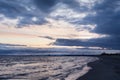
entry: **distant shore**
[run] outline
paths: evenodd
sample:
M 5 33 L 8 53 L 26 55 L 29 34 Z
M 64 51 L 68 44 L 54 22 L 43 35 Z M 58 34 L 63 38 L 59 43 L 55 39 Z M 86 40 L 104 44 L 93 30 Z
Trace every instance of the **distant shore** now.
M 88 66 L 90 66 L 92 68 L 88 73 L 77 79 L 78 80 L 120 80 L 120 56 L 118 55 L 119 56 L 115 55 L 110 55 L 112 56 L 108 55 L 102 55 L 97 57 L 100 59 L 94 62 L 89 63 Z

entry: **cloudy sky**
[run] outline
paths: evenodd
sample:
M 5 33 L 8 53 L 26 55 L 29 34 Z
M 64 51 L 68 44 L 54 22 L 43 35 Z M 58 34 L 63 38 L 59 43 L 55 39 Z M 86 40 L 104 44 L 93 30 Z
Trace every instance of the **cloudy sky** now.
M 3 46 L 21 46 L 34 47 L 43 48 L 60 47 L 65 48 L 63 47 L 72 48 L 99 48 L 116 49 L 120 49 L 120 1 L 118 0 L 0 0 L 0 47 Z

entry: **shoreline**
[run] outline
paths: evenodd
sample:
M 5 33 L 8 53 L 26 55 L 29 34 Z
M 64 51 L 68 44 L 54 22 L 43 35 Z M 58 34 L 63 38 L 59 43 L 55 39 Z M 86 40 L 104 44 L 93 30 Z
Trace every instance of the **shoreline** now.
M 120 80 L 120 56 L 98 56 L 99 60 L 92 62 L 88 63 L 88 66 L 92 68 L 93 69 L 89 70 L 89 72 L 82 76 L 77 79 L 78 80 Z
M 119 65 L 120 61 L 120 56 L 112 55 L 113 56 L 104 55 L 100 56 L 85 56 L 88 57 L 94 57 L 99 59 L 96 60 L 85 64 L 91 69 L 86 71 L 89 71 L 84 74 L 80 76 L 81 73 L 78 73 L 81 71 L 77 71 L 77 74 L 71 75 L 76 77 L 77 78 L 72 78 L 70 74 L 70 77 L 65 79 L 66 80 L 120 80 L 120 63 Z M 42 60 L 44 61 L 44 59 L 43 56 L 41 56 L 43 59 L 39 58 L 39 57 L 38 55 L 36 59 L 36 56 L 27 56 L 30 58 L 28 59 L 27 58 L 26 56 L 22 56 L 14 57 L 16 56 L 12 57 L 14 56 L 9 56 L 9 58 L 8 57 L 4 56 L 0 56 L 1 57 L 2 57 L 1 60 L 1 61 L 5 59 L 7 62 L 8 60 L 9 59 L 9 61 L 13 61 L 16 60 L 14 61 L 18 60 L 16 61 L 22 60 L 22 58 L 26 60 L 26 59 L 28 60 L 30 60 L 35 58 L 35 61 Z M 0 79 L 1 79 L 3 78 L 4 80 L 4 75 L 2 78 L 2 74 Z M 21 76 L 21 72 L 18 76 L 18 78 L 20 74 Z M 8 66 L 10 65 L 9 63 Z M 14 79 L 14 74 L 13 77 Z M 52 57 L 51 55 L 50 57 Z M 59 55 L 58 57 L 60 57 Z M 78 58 L 77 60 L 79 60 Z M 77 64 L 79 64 L 78 62 Z M 7 79 L 6 77 L 5 79 Z

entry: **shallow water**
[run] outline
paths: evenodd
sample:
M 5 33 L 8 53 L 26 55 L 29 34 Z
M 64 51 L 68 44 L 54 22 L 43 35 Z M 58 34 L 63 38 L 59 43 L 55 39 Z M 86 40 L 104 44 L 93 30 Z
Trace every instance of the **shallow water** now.
M 97 60 L 97 58 L 93 57 L 77 56 L 53 56 L 55 57 L 51 56 L 0 56 L 0 79 L 4 79 L 8 80 L 11 79 L 34 80 L 75 80 L 79 77 L 87 73 L 90 69 L 91 68 L 87 66 L 87 63 Z

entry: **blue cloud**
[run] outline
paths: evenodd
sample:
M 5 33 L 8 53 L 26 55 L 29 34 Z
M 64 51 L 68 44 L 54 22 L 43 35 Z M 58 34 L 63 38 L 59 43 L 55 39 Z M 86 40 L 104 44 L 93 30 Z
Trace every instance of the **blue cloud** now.
M 120 36 L 119 38 L 113 37 L 102 37 L 104 38 L 100 38 L 85 40 L 85 41 L 77 39 L 57 39 L 56 42 L 53 43 L 53 45 L 64 46 L 78 46 L 91 47 L 98 47 L 110 49 L 120 49 L 119 45 L 120 46 L 119 40 L 120 42 Z
M 49 13 L 52 9 L 52 8 L 57 2 L 57 0 L 34 0 L 35 3 L 38 8 L 42 11 L 46 13 Z
M 36 8 L 35 3 L 34 5 L 33 0 L 19 1 L 21 0 L 11 0 L 13 1 L 7 0 L 0 0 L 0 14 L 2 14 L 6 17 L 4 18 L 14 19 L 18 19 L 19 21 L 17 25 L 20 26 L 32 24 L 43 24 L 48 22 L 45 20 L 45 16 L 40 10 Z M 35 17 L 38 19 L 36 21 L 32 20 L 33 17 Z
M 20 46 L 25 46 L 27 45 L 23 45 L 13 44 L 6 44 L 0 43 L 0 47 L 7 47 L 11 46 L 9 47 Z
M 17 25 L 18 25 L 18 27 L 25 25 L 34 24 L 41 25 L 49 22 L 44 18 L 49 17 L 49 14 L 55 10 L 59 8 L 60 7 L 56 7 L 56 6 L 58 3 L 62 3 L 61 6 L 64 4 L 65 4 L 71 9 L 72 9 L 77 12 L 83 12 L 87 10 L 88 9 L 87 6 L 84 6 L 80 5 L 80 3 L 76 0 L 27 0 L 23 1 L 17 0 L 0 0 L 0 14 L 2 14 L 7 18 L 13 19 L 17 19 L 19 20 Z M 36 21 L 32 20 L 33 17 L 36 17 L 37 19 Z M 55 17 L 58 19 L 59 19 L 59 17 Z
M 119 15 L 120 11 L 120 1 L 118 0 L 112 1 L 114 0 L 104 0 L 100 3 L 96 3 L 95 6 L 91 9 L 96 12 L 96 15 L 90 16 L 92 15 L 87 15 L 89 16 L 85 17 L 84 22 L 88 23 L 89 24 L 96 24 L 97 26 L 93 31 L 93 32 L 101 34 L 115 35 L 119 35 L 118 34 L 120 35 L 120 31 L 119 32 L 120 28 L 120 22 L 119 24 L 120 20 L 120 13 Z
M 85 24 L 83 25 L 91 24 L 95 24 L 96 26 L 96 28 L 95 29 L 90 32 L 92 32 L 100 34 L 105 34 L 110 36 L 108 37 L 101 38 L 95 39 L 91 39 L 87 41 L 75 40 L 61 39 L 57 39 L 55 43 L 53 44 L 58 45 L 77 46 L 97 46 L 110 48 L 110 47 L 114 49 L 119 49 L 120 45 L 119 43 L 120 41 L 120 5 L 120 1 L 118 0 L 103 0 L 100 2 L 99 3 L 95 2 L 93 6 L 90 9 L 87 5 L 82 5 L 76 0 L 0 0 L 0 14 L 4 15 L 5 18 L 16 19 L 18 19 L 19 20 L 17 24 L 18 27 L 22 27 L 24 25 L 36 24 L 41 25 L 49 22 L 45 19 L 45 18 L 49 17 L 51 12 L 53 12 L 57 9 L 59 9 L 59 6 L 55 6 L 59 3 L 61 3 L 60 7 L 61 6 L 64 4 L 69 8 L 78 13 L 78 14 L 84 12 L 93 12 L 97 13 L 93 15 L 92 14 L 88 14 L 85 18 L 81 20 L 79 17 L 75 18 L 66 18 L 66 16 L 61 16 L 59 15 L 55 17 L 51 17 L 49 18 L 59 19 L 63 18 L 62 19 L 75 25 Z M 0 21 L 2 21 L 4 17 L 0 17 Z M 52 39 L 52 38 L 47 36 L 44 38 Z M 35 17 L 36 19 L 34 20 L 33 18 Z M 72 16 L 67 16 L 70 17 Z M 112 44 L 111 42 L 112 40 Z

